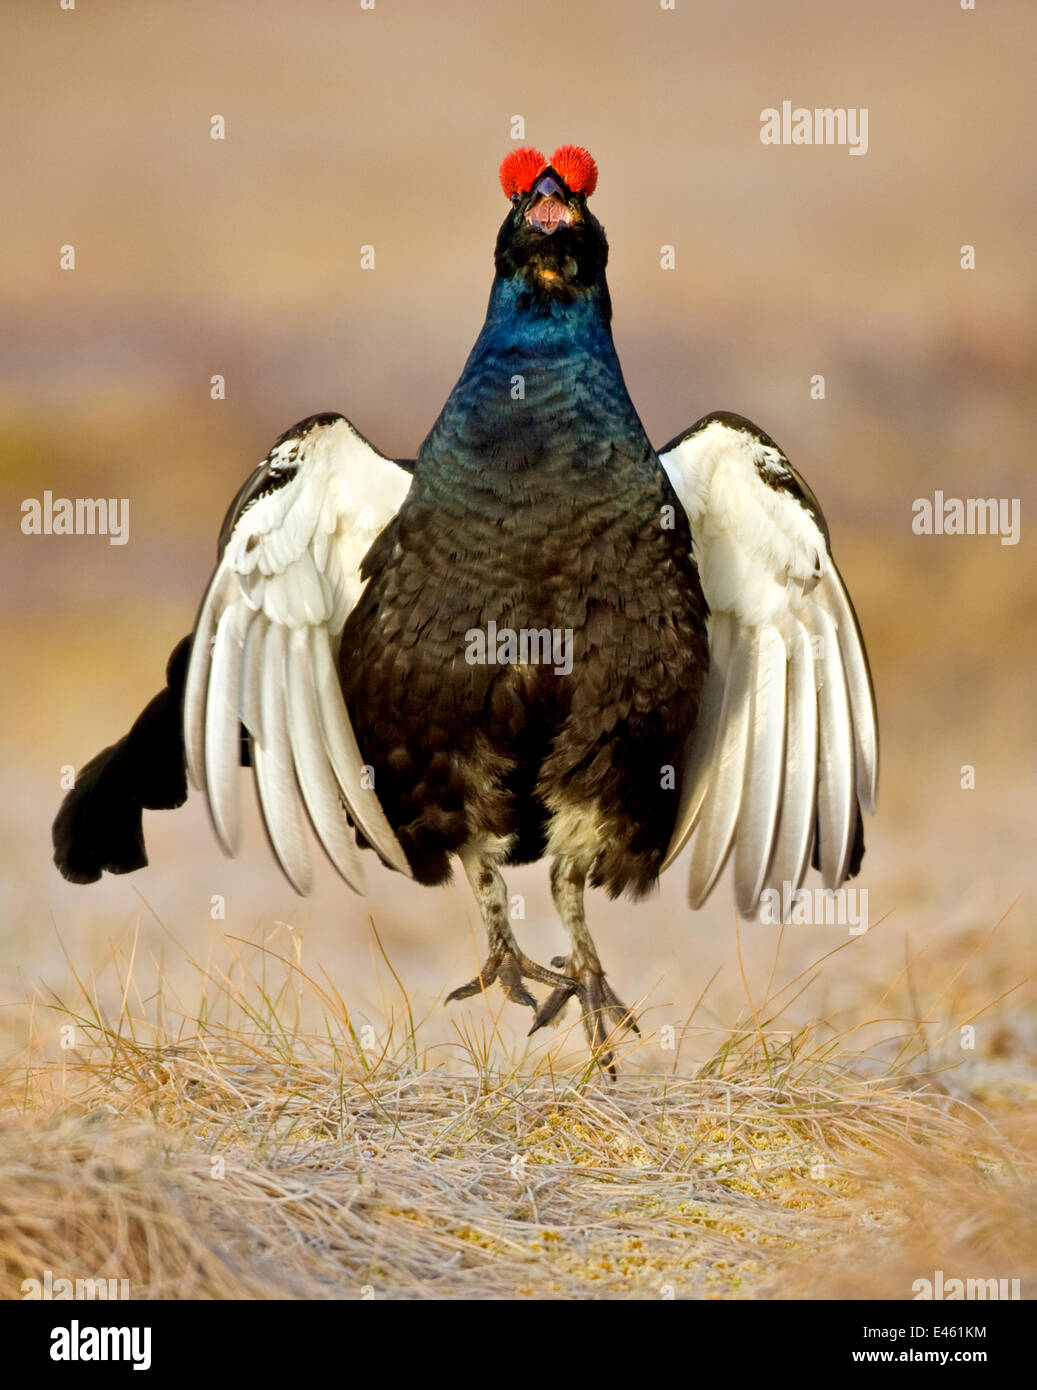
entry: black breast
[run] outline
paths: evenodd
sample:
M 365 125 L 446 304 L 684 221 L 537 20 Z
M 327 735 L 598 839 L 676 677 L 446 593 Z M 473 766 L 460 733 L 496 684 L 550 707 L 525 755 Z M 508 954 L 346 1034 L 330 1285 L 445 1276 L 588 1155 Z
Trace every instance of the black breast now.
M 410 495 L 364 561 L 369 583 L 344 632 L 340 663 L 344 691 L 365 760 L 372 766 L 379 798 L 421 882 L 438 882 L 449 875 L 449 853 L 486 836 L 511 836 L 511 862 L 540 858 L 553 814 L 584 808 L 607 826 L 593 872 L 612 892 L 650 887 L 672 830 L 677 794 L 660 769 L 680 766 L 682 746 L 694 722 L 706 662 L 705 611 L 684 514 L 646 440 L 569 438 L 562 426 L 545 436 L 540 411 L 536 440 L 491 421 L 494 437 L 512 442 L 491 456 L 471 440 L 432 435 L 418 461 Z M 543 639 L 527 648 L 534 661 L 480 663 L 474 632 L 486 638 L 486 656 L 508 654 L 505 635 L 552 633 L 552 660 L 543 662 Z

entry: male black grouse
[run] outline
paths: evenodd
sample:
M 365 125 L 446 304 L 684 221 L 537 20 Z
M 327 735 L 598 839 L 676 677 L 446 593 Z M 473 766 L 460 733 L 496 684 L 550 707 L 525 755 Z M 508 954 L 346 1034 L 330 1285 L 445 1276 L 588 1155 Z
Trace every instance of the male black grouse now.
M 140 809 L 180 806 L 190 782 L 206 792 L 217 837 L 229 855 L 240 846 L 240 764 L 252 765 L 269 837 L 282 869 L 300 894 L 312 884 L 307 821 L 349 885 L 365 890 L 358 846 L 374 848 L 386 864 L 431 886 L 449 879 L 454 854 L 468 875 L 486 925 L 490 952 L 479 976 L 449 997 L 462 998 L 499 981 L 510 998 L 533 1007 L 535 1030 L 577 995 L 590 1043 L 605 1066 L 615 1026 L 637 1026 L 607 982 L 584 918 L 584 883 L 643 896 L 692 835 L 690 904 L 701 905 L 733 850 L 737 908 L 752 917 L 765 887 L 798 888 L 812 859 L 832 889 L 857 872 L 863 851 L 860 810 L 875 809 L 878 754 L 875 707 L 864 647 L 816 499 L 771 438 L 739 415 L 708 414 L 660 450 L 653 449 L 628 394 L 611 335 L 605 232 L 586 206 L 598 173 L 586 150 L 565 145 L 548 160 L 532 148 L 511 152 L 499 173 L 511 206 L 498 236 L 487 318 L 461 375 L 413 464 L 387 459 L 338 414 L 312 416 L 284 434 L 238 494 L 221 529 L 219 560 L 193 632 L 171 655 L 166 684 L 125 738 L 85 766 L 54 822 L 55 862 L 66 877 L 81 883 L 146 865 Z M 572 947 L 550 970 L 525 957 L 513 934 L 501 866 L 536 861 L 550 855 L 552 893 Z M 539 1007 L 523 980 L 552 987 Z

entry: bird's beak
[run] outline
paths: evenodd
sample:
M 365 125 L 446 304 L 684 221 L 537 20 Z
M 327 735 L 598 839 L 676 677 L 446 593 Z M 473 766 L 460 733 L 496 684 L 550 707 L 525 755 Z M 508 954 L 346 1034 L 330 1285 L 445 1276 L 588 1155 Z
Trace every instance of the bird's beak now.
M 549 172 L 541 176 L 532 190 L 532 200 L 525 213 L 525 220 L 530 227 L 547 235 L 551 235 L 560 227 L 570 226 L 573 218 L 566 199 L 564 186 Z

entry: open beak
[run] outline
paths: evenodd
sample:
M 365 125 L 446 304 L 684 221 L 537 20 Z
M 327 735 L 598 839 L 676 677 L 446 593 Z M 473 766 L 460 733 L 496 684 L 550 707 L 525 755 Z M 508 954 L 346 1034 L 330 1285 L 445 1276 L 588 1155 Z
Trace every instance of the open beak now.
M 525 220 L 530 227 L 547 235 L 551 235 L 560 227 L 570 226 L 573 219 L 566 198 L 564 188 L 552 174 L 545 172 L 534 186 L 532 200 L 525 214 Z

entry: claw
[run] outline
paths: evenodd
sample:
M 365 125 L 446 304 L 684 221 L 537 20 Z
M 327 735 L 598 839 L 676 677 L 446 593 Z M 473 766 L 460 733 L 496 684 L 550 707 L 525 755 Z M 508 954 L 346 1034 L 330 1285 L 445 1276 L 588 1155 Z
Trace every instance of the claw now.
M 556 1018 L 559 1012 L 567 1002 L 577 991 L 575 983 L 571 986 L 561 986 L 556 988 L 536 1011 L 529 1035 L 537 1031 Z
M 602 1067 L 615 1077 L 614 1055 L 607 1045 L 608 1037 L 618 1028 L 628 1029 L 639 1035 L 640 1031 L 631 1010 L 621 1001 L 608 984 L 602 971 L 585 966 L 575 968 L 566 957 L 554 957 L 551 965 L 570 969 L 575 978 L 557 986 L 536 1012 L 530 1030 L 531 1034 L 555 1019 L 568 1000 L 575 994 L 579 998 L 586 1036 Z
M 466 998 L 485 991 L 497 978 L 504 953 L 503 948 L 498 947 L 490 955 L 482 967 L 479 974 L 470 982 L 453 990 L 446 998 L 447 1003 Z
M 526 1005 L 536 1011 L 538 1002 L 524 986 L 521 968 L 514 955 L 507 953 L 498 972 L 498 981 L 510 1001 Z
M 575 981 L 542 967 L 528 958 L 520 951 L 500 946 L 490 954 L 476 978 L 451 992 L 446 999 L 447 1003 L 467 998 L 484 991 L 496 981 L 500 983 L 508 999 L 512 1002 L 523 1004 L 537 1011 L 537 1001 L 525 987 L 523 980 L 529 978 L 553 985 L 558 989 L 570 986 L 575 989 Z

